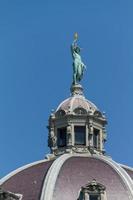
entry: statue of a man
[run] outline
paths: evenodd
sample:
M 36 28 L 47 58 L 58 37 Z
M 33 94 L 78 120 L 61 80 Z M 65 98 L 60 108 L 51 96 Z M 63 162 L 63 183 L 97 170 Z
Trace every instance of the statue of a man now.
M 77 44 L 77 41 L 78 37 L 77 33 L 75 33 L 74 38 L 74 40 L 71 46 L 71 50 L 73 59 L 73 84 L 77 84 L 75 83 L 80 82 L 83 76 L 84 69 L 86 68 L 86 67 L 82 61 L 80 54 L 81 49 L 80 48 Z

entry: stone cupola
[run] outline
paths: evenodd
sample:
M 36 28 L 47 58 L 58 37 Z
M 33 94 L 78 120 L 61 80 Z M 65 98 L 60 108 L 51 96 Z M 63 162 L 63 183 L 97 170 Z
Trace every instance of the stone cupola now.
M 106 133 L 105 126 L 107 123 L 106 119 L 103 113 L 101 113 L 97 107 L 93 103 L 86 99 L 83 93 L 83 88 L 80 84 L 76 84 L 71 86 L 71 96 L 62 102 L 60 104 L 57 108 L 55 112 L 52 112 L 49 118 L 49 125 L 48 127 L 49 131 L 49 135 L 48 144 L 51 150 L 51 154 L 55 156 L 60 155 L 66 153 L 80 153 L 101 154 L 105 153 L 104 147 L 104 143 L 106 140 Z

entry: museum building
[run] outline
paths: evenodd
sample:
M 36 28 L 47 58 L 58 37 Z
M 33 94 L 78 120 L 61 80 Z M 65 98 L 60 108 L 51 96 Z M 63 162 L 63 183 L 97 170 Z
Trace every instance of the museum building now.
M 75 200 L 133 200 L 133 168 L 122 165 L 116 162 L 109 156 L 107 154 L 104 147 L 107 136 L 106 130 L 107 120 L 105 114 L 100 111 L 97 106 L 87 99 L 84 95 L 84 91 L 82 85 L 78 83 L 73 83 L 70 89 L 71 93 L 70 97 L 61 102 L 57 108 L 50 114 L 49 119 L 48 132 L 49 130 L 48 139 L 48 145 L 50 149 L 50 154 L 46 155 L 45 159 L 24 166 L 12 172 L 0 180 L 0 200 Z

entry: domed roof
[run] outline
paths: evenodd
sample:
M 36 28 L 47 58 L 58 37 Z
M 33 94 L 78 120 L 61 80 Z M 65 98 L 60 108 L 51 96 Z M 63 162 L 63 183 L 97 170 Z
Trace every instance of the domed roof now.
M 107 200 L 129 200 L 133 199 L 133 175 L 131 179 L 131 175 L 133 174 L 133 169 L 129 168 L 125 166 L 122 166 L 106 156 L 101 156 L 93 155 L 93 156 L 82 154 L 65 154 L 52 161 L 44 160 L 30 164 L 19 169 L 13 172 L 1 180 L 0 184 L 3 189 L 16 193 L 21 194 L 23 198 L 22 200 L 69 200 L 77 199 L 81 188 L 83 186 L 91 180 L 95 179 L 106 187 Z
M 97 110 L 99 109 L 93 104 L 93 103 L 88 100 L 83 96 L 79 95 L 76 95 L 67 99 L 62 102 L 61 103 L 58 107 L 56 111 L 56 112 L 60 110 L 64 110 L 67 114 L 69 112 L 73 112 L 76 110 L 74 109 L 80 108 L 84 110 L 88 113 L 93 113 Z
M 39 200 L 40 195 L 43 183 L 44 180 L 48 170 L 52 163 L 52 161 L 44 160 L 40 160 L 42 161 L 37 161 L 37 162 L 26 165 L 12 172 L 8 175 L 4 177 L 4 178 L 0 180 L 0 187 L 1 187 L 5 190 L 3 191 L 8 191 L 12 192 L 16 194 L 21 194 L 22 196 L 22 200 Z
M 56 112 L 60 111 L 64 111 L 66 113 L 72 113 L 76 111 L 78 109 L 80 109 L 81 112 L 83 112 L 87 114 L 87 113 L 92 114 L 96 111 L 98 111 L 98 109 L 92 102 L 85 98 L 85 96 L 83 94 L 83 89 L 81 85 L 78 84 L 73 86 L 72 85 L 71 90 L 72 96 L 68 98 L 62 102 L 61 102 L 59 106 L 57 107 Z

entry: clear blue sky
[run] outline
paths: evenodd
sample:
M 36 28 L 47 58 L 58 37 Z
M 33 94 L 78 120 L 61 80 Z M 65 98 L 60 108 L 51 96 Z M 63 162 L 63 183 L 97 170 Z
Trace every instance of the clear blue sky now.
M 106 151 L 115 160 L 121 163 L 133 166 L 133 116 L 133 33 L 133 0 L 127 0 L 58 0 L 54 1 L 50 0 L 14 0 L 10 1 L 0 1 L 0 100 L 0 177 L 2 177 L 11 171 L 25 164 L 38 160 L 43 159 L 49 151 L 47 144 L 47 129 L 48 119 L 51 109 L 56 108 L 60 102 L 69 96 L 69 90 L 72 79 L 72 61 L 70 51 L 70 45 L 73 39 L 73 35 L 75 31 L 79 33 L 79 42 L 83 49 L 82 54 L 83 59 L 87 66 L 87 70 L 82 83 L 84 87 L 86 97 L 97 105 L 101 111 L 105 111 L 108 119 L 108 140 L 106 146 Z

